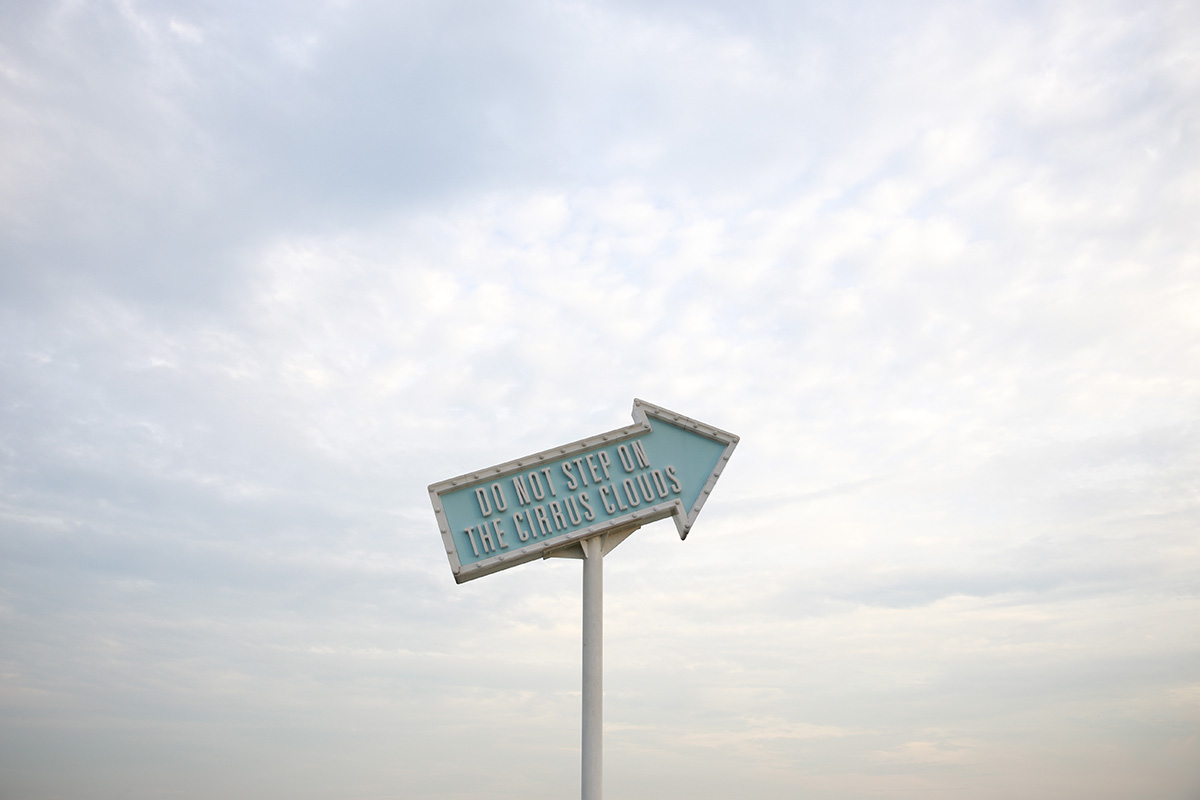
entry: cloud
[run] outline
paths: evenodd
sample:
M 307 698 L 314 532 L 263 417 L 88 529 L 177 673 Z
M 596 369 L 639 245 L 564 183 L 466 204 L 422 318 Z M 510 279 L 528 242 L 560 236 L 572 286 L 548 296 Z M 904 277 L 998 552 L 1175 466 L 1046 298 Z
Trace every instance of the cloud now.
M 211 5 L 63 4 L 13 9 L 0 44 L 0 404 L 0 725 L 3 790 L 22 796 L 109 792 L 370 797 L 405 788 L 430 796 L 559 796 L 576 783 L 579 567 L 555 559 L 453 587 L 425 493 L 429 482 L 624 425 L 636 396 L 737 432 L 743 440 L 689 541 L 650 525 L 607 560 L 609 778 L 629 796 L 805 793 L 825 797 L 1119 795 L 1153 772 L 1157 795 L 1182 796 L 1193 786 L 1196 547 L 1195 95 L 1194 12 L 1182 5 L 803 6 L 615 3 Z

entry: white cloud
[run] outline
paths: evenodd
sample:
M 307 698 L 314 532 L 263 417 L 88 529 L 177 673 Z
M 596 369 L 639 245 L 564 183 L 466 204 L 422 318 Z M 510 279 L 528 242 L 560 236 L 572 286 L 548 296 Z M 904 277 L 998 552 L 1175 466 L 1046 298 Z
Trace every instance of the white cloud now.
M 630 398 L 639 396 L 739 433 L 743 442 L 687 543 L 665 524 L 640 531 L 606 560 L 609 784 L 630 797 L 687 796 L 949 797 L 1186 795 L 1195 788 L 1197 432 L 1196 266 L 1195 13 L 1181 4 L 1102 5 L 930 7 L 568 4 L 261 7 L 74 5 L 20 11 L 0 38 L 0 170 L 0 371 L 0 565 L 0 792 L 32 797 L 127 788 L 148 797 L 190 785 L 197 795 L 378 797 L 400 785 L 420 796 L 560 796 L 577 782 L 579 566 L 554 559 L 454 587 L 425 495 L 428 482 L 626 424 Z

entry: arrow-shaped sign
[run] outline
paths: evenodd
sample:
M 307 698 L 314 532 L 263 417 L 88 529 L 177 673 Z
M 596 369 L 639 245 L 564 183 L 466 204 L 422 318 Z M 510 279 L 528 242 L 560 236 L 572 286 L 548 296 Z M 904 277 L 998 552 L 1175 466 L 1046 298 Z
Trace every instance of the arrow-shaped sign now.
M 635 398 L 632 415 L 636 424 L 431 485 L 429 492 L 455 580 L 459 583 L 546 556 L 558 549 L 602 533 L 628 533 L 646 523 L 673 515 L 681 539 L 686 537 L 739 440 L 737 436 Z

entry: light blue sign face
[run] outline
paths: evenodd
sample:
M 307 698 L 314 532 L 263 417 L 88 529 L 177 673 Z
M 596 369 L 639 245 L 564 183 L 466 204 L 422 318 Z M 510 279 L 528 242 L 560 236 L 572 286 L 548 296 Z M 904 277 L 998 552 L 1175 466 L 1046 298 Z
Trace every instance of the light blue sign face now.
M 686 535 L 738 438 L 640 401 L 635 401 L 633 426 L 429 487 L 456 580 L 463 581 L 543 556 L 548 550 L 607 531 L 674 515 L 682 537 Z

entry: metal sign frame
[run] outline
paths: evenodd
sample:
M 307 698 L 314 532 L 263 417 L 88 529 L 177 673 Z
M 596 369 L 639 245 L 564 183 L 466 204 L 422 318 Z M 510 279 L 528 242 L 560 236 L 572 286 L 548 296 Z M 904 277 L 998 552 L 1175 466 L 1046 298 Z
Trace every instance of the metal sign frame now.
M 601 534 L 617 534 L 621 538 L 646 523 L 673 516 L 681 539 L 685 539 L 740 438 L 733 434 L 636 398 L 631 412 L 635 424 L 429 485 L 428 489 L 453 575 L 457 584 L 551 555 L 556 551 Z M 540 472 L 549 478 L 554 469 L 567 476 L 572 475 L 571 464 L 575 464 L 586 487 L 585 461 L 593 477 L 598 475 L 595 456 L 602 452 L 610 464 L 609 448 L 620 446 L 622 455 L 632 451 L 641 465 L 645 450 L 635 443 L 652 434 L 656 422 L 721 446 L 720 451 L 690 507 L 685 508 L 682 499 L 662 490 L 669 478 L 673 487 L 680 479 L 669 471 L 652 476 L 660 489 L 642 492 L 652 498 L 625 513 L 601 519 L 595 513 L 596 523 L 539 538 L 535 533 L 528 544 L 503 541 L 512 531 L 494 530 L 487 533 L 490 542 L 493 532 L 504 547 L 493 546 L 496 554 L 485 557 L 472 553 L 476 560 L 460 557 L 458 541 L 446 500 L 456 495 L 461 505 L 464 490 L 476 497 L 481 510 L 496 499 L 507 505 L 502 488 L 497 496 L 494 487 L 507 479 L 515 487 L 521 476 Z M 478 550 L 474 530 L 465 532 L 471 547 Z M 535 531 L 532 515 L 526 522 L 530 531 Z M 519 518 L 513 523 L 523 535 Z M 610 478 L 606 463 L 605 478 Z

